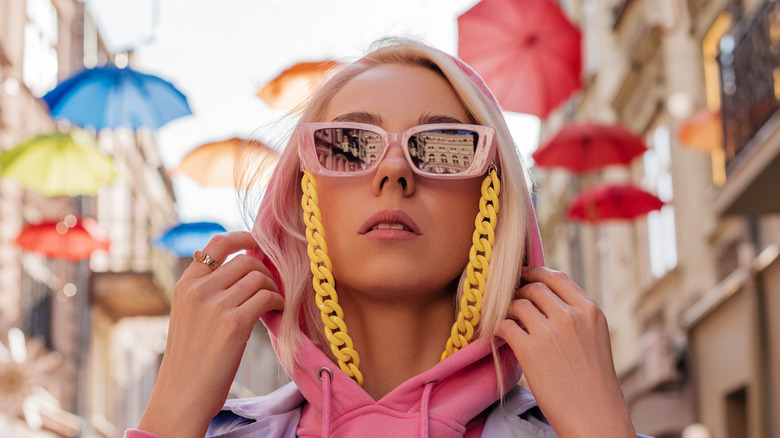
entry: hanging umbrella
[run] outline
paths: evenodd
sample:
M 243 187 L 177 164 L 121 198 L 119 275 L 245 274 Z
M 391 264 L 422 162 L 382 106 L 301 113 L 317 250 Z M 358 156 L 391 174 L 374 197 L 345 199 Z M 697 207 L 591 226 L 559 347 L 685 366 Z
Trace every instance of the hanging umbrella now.
M 18 181 L 23 185 L 47 196 L 74 195 L 95 195 L 100 187 L 109 183 L 116 175 L 111 157 L 100 152 L 96 140 L 93 135 L 79 129 L 72 129 L 67 132 L 61 132 L 39 135 L 28 140 L 11 149 L 0 153 L 0 176 Z
M 723 143 L 723 126 L 720 111 L 714 111 L 706 109 L 695 114 L 685 121 L 680 127 L 678 133 L 678 137 L 682 144 L 692 149 L 705 152 L 711 152 L 722 147 Z
M 92 126 L 96 129 L 126 127 L 134 129 L 143 127 L 150 128 L 157 128 L 174 119 L 191 114 L 186 97 L 170 83 L 156 76 L 139 72 L 130 68 L 120 68 L 110 65 L 86 69 L 65 80 L 43 97 L 55 119 L 65 119 L 78 126 Z
M 193 222 L 191 223 L 181 223 L 169 229 L 162 233 L 153 240 L 155 244 L 167 250 L 180 257 L 192 256 L 195 251 L 202 250 L 214 235 L 227 231 L 222 225 L 214 222 Z
M 483 78 L 505 110 L 535 115 L 543 119 L 556 107 L 567 99 L 575 91 L 581 88 L 581 35 L 578 29 L 570 23 L 556 3 L 551 0 L 482 0 L 458 18 L 458 55 Z
M 235 162 L 243 158 L 262 160 L 268 158 L 275 163 L 279 153 L 258 141 L 238 138 L 230 139 L 204 144 L 190 151 L 182 160 L 178 167 L 170 173 L 186 175 L 204 187 L 235 187 L 234 174 Z
M 24 251 L 37 253 L 49 258 L 60 258 L 75 261 L 88 259 L 94 251 L 99 250 L 107 251 L 110 245 L 110 241 L 107 235 L 94 220 L 88 217 L 80 218 L 69 214 L 63 221 L 46 221 L 38 224 L 24 227 L 14 242 Z
M 532 155 L 536 164 L 541 167 L 561 167 L 577 173 L 583 173 L 610 165 L 627 165 L 636 157 L 644 153 L 647 149 L 642 139 L 624 127 L 618 124 L 600 124 L 589 122 L 583 123 L 570 123 L 565 125 L 550 138 L 544 141 Z
M 567 210 L 567 216 L 570 220 L 594 223 L 616 219 L 631 220 L 655 210 L 661 209 L 665 203 L 652 194 L 631 185 L 615 185 L 603 184 L 591 187 L 578 194 L 570 203 Z
M 315 62 L 305 62 L 297 63 L 285 70 L 267 84 L 257 93 L 258 97 L 268 104 L 271 108 L 286 111 L 290 111 L 303 102 L 327 80 L 341 65 L 340 63 L 330 60 Z

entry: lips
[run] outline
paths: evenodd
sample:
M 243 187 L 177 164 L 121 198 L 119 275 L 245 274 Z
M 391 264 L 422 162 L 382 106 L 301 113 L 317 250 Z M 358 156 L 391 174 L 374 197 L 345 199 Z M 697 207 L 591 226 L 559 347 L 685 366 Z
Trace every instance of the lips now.
M 383 210 L 371 216 L 359 229 L 359 234 L 366 234 L 373 231 L 390 232 L 401 232 L 412 233 L 418 236 L 422 234 L 419 227 L 411 217 L 402 211 L 398 210 Z

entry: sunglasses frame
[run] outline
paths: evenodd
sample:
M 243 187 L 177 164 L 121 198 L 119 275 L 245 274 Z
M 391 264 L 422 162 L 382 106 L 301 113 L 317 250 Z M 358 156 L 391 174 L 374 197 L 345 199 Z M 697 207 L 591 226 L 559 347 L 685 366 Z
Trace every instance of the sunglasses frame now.
M 353 177 L 365 175 L 372 173 L 377 169 L 392 144 L 400 145 L 409 166 L 415 174 L 425 177 L 440 179 L 461 179 L 475 177 L 484 175 L 495 156 L 496 146 L 495 128 L 481 125 L 461 124 L 450 123 L 417 125 L 402 132 L 390 133 L 375 125 L 351 122 L 317 122 L 315 123 L 300 123 L 297 128 L 298 150 L 302 170 L 307 170 L 316 175 L 339 177 Z M 434 130 L 461 130 L 472 131 L 478 133 L 478 139 L 471 165 L 467 170 L 459 173 L 428 173 L 421 170 L 415 165 L 407 146 L 408 142 L 412 135 Z M 321 165 L 316 153 L 314 134 L 316 130 L 335 128 L 366 130 L 379 135 L 382 140 L 382 151 L 375 163 L 368 169 L 352 172 L 345 172 L 326 169 Z

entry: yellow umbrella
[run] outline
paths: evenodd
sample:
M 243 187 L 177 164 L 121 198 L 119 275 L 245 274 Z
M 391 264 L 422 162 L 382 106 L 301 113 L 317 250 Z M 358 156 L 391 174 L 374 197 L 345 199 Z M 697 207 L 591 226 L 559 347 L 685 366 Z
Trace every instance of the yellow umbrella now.
M 203 187 L 236 187 L 237 185 L 234 180 L 234 170 L 236 161 L 246 158 L 251 159 L 270 159 L 274 164 L 278 158 L 278 152 L 258 141 L 238 138 L 231 138 L 222 141 L 218 141 L 202 145 L 189 152 L 182 160 L 178 167 L 170 173 L 186 175 Z
M 38 135 L 0 154 L 0 177 L 11 179 L 46 196 L 77 195 L 95 195 L 100 187 L 111 182 L 116 175 L 111 157 L 101 152 L 98 147 L 96 137 L 80 129 L 74 128 L 68 131 Z
M 268 104 L 271 108 L 286 111 L 292 110 L 302 103 L 315 91 L 333 74 L 341 67 L 340 63 L 330 60 L 316 62 L 302 62 L 289 67 L 268 83 L 257 93 L 258 97 Z

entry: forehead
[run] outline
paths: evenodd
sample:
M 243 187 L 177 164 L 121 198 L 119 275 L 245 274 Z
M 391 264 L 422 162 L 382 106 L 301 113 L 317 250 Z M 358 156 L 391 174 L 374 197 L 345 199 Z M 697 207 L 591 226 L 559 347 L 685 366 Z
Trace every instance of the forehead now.
M 398 65 L 382 65 L 370 69 L 356 76 L 334 95 L 328 105 L 324 119 L 330 121 L 345 114 L 360 113 L 368 113 L 378 116 L 381 127 L 389 131 L 399 131 L 415 125 L 424 116 L 448 116 L 469 124 L 470 118 L 448 81 L 440 74 L 425 67 Z

